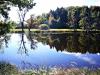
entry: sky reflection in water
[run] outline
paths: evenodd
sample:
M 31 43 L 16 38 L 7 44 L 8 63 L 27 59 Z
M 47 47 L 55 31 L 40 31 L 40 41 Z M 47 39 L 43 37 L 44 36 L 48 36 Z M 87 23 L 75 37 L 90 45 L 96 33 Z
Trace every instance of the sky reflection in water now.
M 8 39 L 8 48 L 5 48 L 5 45 L 1 50 L 5 51 L 3 52 L 1 52 L 0 55 L 0 61 L 4 61 L 8 62 L 12 64 L 14 64 L 18 67 L 20 67 L 24 69 L 27 68 L 32 68 L 34 67 L 43 65 L 44 66 L 50 66 L 65 67 L 69 68 L 72 67 L 77 67 L 81 68 L 85 67 L 92 68 L 100 68 L 100 63 L 99 65 L 100 60 L 100 56 L 99 53 L 91 54 L 93 53 L 89 54 L 88 52 L 85 54 L 77 53 L 73 52 L 61 51 L 63 52 L 59 51 L 57 52 L 55 48 L 50 49 L 50 46 L 49 45 L 45 45 L 40 42 L 39 42 L 35 40 L 37 42 L 36 44 L 36 48 L 33 50 L 30 49 L 30 42 L 27 38 L 26 35 L 24 35 L 25 45 L 28 51 L 27 50 L 27 54 L 24 53 L 24 50 L 20 50 L 20 51 L 18 50 L 20 45 L 21 38 L 21 34 L 13 33 L 13 35 L 12 33 L 9 41 Z

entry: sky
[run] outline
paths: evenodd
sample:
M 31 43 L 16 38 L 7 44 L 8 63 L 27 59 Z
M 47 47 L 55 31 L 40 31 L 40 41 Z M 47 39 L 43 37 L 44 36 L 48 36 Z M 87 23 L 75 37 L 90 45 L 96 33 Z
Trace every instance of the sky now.
M 34 0 L 34 1 L 36 4 L 36 6 L 27 13 L 26 18 L 27 20 L 29 18 L 31 14 L 34 14 L 35 16 L 40 15 L 43 13 L 48 13 L 51 9 L 54 10 L 58 7 L 60 8 L 61 7 L 66 7 L 64 8 L 71 6 L 84 6 L 85 5 L 90 6 L 97 5 L 95 6 L 100 6 L 100 0 Z M 13 7 L 9 13 L 10 18 L 12 21 L 16 21 L 17 23 L 19 16 L 18 18 L 17 9 Z

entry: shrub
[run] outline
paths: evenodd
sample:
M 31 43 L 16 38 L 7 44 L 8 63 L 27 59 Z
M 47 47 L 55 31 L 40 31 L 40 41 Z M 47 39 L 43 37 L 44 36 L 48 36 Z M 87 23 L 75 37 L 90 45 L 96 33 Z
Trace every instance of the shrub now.
M 42 30 L 48 30 L 49 28 L 50 27 L 46 24 L 42 24 L 38 27 Z
M 7 75 L 16 74 L 18 71 L 16 67 L 16 66 L 9 64 L 11 63 L 3 62 L 4 61 L 0 62 L 0 75 Z

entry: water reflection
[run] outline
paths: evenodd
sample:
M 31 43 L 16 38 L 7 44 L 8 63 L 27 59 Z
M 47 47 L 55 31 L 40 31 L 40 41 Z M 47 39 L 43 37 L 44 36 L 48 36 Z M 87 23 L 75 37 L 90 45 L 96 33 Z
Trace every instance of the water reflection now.
M 92 68 L 100 68 L 100 63 L 99 65 L 100 59 L 100 50 L 99 52 L 100 46 L 100 34 L 98 33 L 68 33 L 60 34 L 40 33 L 26 32 L 24 33 L 13 33 L 8 35 L 7 33 L 6 37 L 2 35 L 2 38 L 0 38 L 0 51 L 2 50 L 4 51 L 3 54 L 0 54 L 0 61 L 5 61 L 15 64 L 18 68 L 20 67 L 21 69 L 38 68 L 43 65 L 46 66 L 55 67 L 53 66 L 63 67 L 72 68 L 70 67 L 81 68 L 85 68 L 83 67 Z M 9 47 L 6 47 L 6 43 L 7 45 Z M 5 38 L 6 38 L 6 40 L 5 42 Z M 2 48 L 3 46 L 4 48 L 4 49 Z
M 29 31 L 27 37 L 30 42 L 30 46 L 32 50 L 33 48 L 33 50 L 37 47 L 36 44 L 37 43 L 34 39 L 34 37 L 32 37 L 32 33 L 33 32 Z
M 21 37 L 20 44 L 18 51 L 19 53 L 28 55 L 28 50 L 26 44 L 26 40 L 25 42 L 26 38 L 24 37 L 26 37 L 25 33 L 21 32 L 23 33 L 20 33 L 20 39 Z M 33 50 L 36 48 L 36 43 L 38 42 L 34 41 L 34 40 L 31 34 L 31 31 L 29 31 L 27 35 L 27 38 L 30 43 L 30 47 L 32 51 Z
M 10 40 L 10 36 L 12 35 L 7 34 L 9 35 L 0 35 L 0 53 L 4 53 L 4 50 L 3 50 L 5 47 L 8 48 L 8 41 Z
M 100 33 L 66 33 L 62 34 L 35 34 L 32 36 L 36 38 L 36 41 L 37 39 L 40 43 L 41 42 L 45 45 L 49 45 L 51 49 L 54 48 L 58 51 L 64 51 L 73 52 L 88 53 L 86 52 L 93 53 L 100 53 Z
M 31 50 L 36 50 L 34 49 L 38 46 L 36 45 L 38 40 L 38 42 L 42 42 L 42 44 L 46 45 L 50 45 L 48 46 L 52 49 L 56 48 L 55 49 L 58 51 L 65 51 L 70 52 L 74 52 L 78 53 L 76 52 L 85 53 L 100 53 L 100 38 L 99 40 L 100 36 L 100 33 L 82 33 L 82 32 L 80 33 L 76 32 L 78 33 L 74 32 L 76 33 L 71 33 L 55 34 L 49 34 L 41 33 L 33 34 L 33 32 L 29 31 L 31 32 L 24 33 L 20 33 L 20 37 L 19 41 L 20 40 L 19 44 L 20 44 L 18 51 L 19 53 L 20 51 L 22 55 L 22 52 L 26 54 L 28 53 L 28 49 L 27 48 L 25 39 L 27 38 L 30 43 L 30 46 Z M 10 36 L 12 35 L 8 34 L 6 35 L 4 35 L 0 36 L 0 49 L 2 49 L 5 44 L 5 47 L 8 47 L 8 40 L 10 40 Z
M 24 39 L 24 33 L 22 33 L 21 36 L 20 46 L 18 50 L 19 53 L 23 54 L 23 53 L 27 54 L 28 52 L 27 47 L 26 49 L 25 43 L 26 43 Z

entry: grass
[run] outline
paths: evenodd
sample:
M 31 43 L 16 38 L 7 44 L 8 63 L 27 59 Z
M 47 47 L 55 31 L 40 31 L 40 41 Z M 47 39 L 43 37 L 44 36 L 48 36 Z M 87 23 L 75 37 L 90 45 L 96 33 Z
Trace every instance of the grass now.
M 100 75 L 100 69 L 94 70 L 90 70 L 86 68 L 83 69 L 83 68 L 78 69 L 80 68 L 66 68 L 68 69 L 62 68 L 53 68 L 39 67 L 39 69 L 24 70 L 18 70 L 15 65 L 11 65 L 10 63 L 4 62 L 0 62 L 0 75 Z
M 100 75 L 100 70 L 94 70 L 82 69 L 74 68 L 66 69 L 62 69 L 54 68 L 47 70 L 39 68 L 41 69 L 37 70 L 32 70 L 20 71 L 16 73 L 12 73 L 12 75 Z
M 25 75 L 100 75 L 100 70 L 95 71 L 91 71 L 86 69 L 81 69 L 75 68 L 67 69 L 63 70 L 65 69 L 59 69 L 55 68 L 48 71 L 46 70 L 32 71 L 27 71 L 22 74 Z
M 70 31 L 74 32 L 72 31 L 83 32 L 87 30 L 79 29 L 74 29 L 76 30 L 72 29 L 52 29 L 44 30 L 36 29 L 32 29 L 29 31 L 38 32 L 42 31 L 46 31 L 53 32 L 51 31 L 57 32 L 55 31 L 66 32 L 72 32 Z M 18 32 L 22 31 L 22 29 L 10 29 L 11 32 Z M 89 31 L 100 31 L 100 30 L 94 30 L 96 29 L 92 30 Z M 28 29 L 24 29 L 24 31 L 28 31 Z

